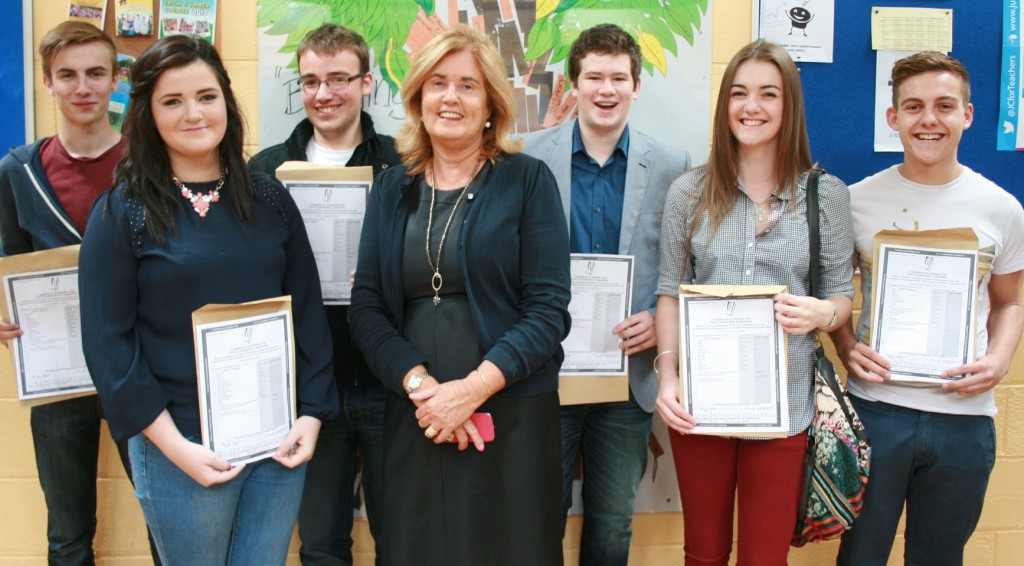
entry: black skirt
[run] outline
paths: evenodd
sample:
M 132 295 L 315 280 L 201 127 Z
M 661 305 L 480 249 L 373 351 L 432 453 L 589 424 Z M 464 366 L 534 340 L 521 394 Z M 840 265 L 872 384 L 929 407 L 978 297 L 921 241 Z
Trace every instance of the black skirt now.
M 456 444 L 437 445 L 426 438 L 416 422 L 414 403 L 393 393 L 388 400 L 385 429 L 383 542 L 376 547 L 385 565 L 417 566 L 502 565 L 562 565 L 562 508 L 560 417 L 557 392 L 528 397 L 496 396 L 485 403 L 478 411 L 492 413 L 496 437 L 481 453 L 471 447 L 460 453 Z

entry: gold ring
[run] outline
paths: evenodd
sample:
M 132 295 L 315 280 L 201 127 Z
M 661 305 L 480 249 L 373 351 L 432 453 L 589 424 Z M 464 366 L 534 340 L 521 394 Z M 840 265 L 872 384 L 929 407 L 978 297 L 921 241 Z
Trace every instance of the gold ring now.
M 439 431 L 437 431 L 431 424 L 425 431 L 424 435 L 425 433 L 426 438 L 431 439 L 438 435 Z
M 451 442 L 454 439 L 455 435 L 454 433 L 450 433 L 446 439 L 447 442 Z

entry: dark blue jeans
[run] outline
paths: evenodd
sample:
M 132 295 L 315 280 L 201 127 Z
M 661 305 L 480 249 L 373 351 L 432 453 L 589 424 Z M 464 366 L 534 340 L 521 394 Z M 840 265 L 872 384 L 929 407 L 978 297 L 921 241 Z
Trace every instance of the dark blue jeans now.
M 300 557 L 303 565 L 352 564 L 352 530 L 355 493 L 358 488 L 356 480 L 356 467 L 357 455 L 362 459 L 362 472 L 361 479 L 371 534 L 379 542 L 381 533 L 383 458 L 383 435 L 387 390 L 378 381 L 369 381 L 362 385 L 350 386 L 340 389 L 342 415 L 337 420 L 324 423 L 313 458 L 307 465 L 306 484 L 299 513 L 298 525 L 301 542 Z
M 582 479 L 583 527 L 580 545 L 580 566 L 592 564 L 606 566 L 627 565 L 631 535 L 631 524 L 638 485 L 646 470 L 648 441 L 652 424 L 652 415 L 641 409 L 632 398 L 626 402 L 568 406 L 561 407 L 563 466 L 563 502 L 566 515 L 571 506 L 573 473 L 578 454 L 582 451 Z
M 94 563 L 92 544 L 96 529 L 96 495 L 97 467 L 100 438 L 100 422 L 104 415 L 97 395 L 92 395 L 33 407 L 30 418 L 38 476 L 47 507 L 48 560 L 50 564 L 69 565 L 90 565 Z M 116 443 L 119 456 L 128 478 L 132 478 L 126 441 Z M 156 565 L 160 565 L 153 542 L 150 536 L 151 552 Z
M 995 432 L 993 419 L 987 416 L 952 415 L 915 410 L 882 402 L 873 402 L 851 395 L 851 399 L 872 441 L 871 467 L 861 515 L 843 537 L 837 564 L 853 566 L 883 566 L 887 563 L 900 518 L 906 503 L 906 516 L 904 561 L 907 566 L 963 565 L 963 549 L 974 530 L 980 517 L 989 478 L 995 459 Z

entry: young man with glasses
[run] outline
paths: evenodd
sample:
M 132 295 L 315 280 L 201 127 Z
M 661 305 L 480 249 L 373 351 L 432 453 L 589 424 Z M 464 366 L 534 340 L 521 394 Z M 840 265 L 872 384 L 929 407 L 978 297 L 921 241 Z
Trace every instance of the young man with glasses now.
M 334 344 L 334 369 L 340 392 L 342 413 L 338 420 L 325 423 L 319 437 L 316 454 L 308 466 L 306 483 L 298 521 L 301 541 L 300 556 L 303 564 L 326 562 L 352 564 L 351 539 L 357 453 L 362 458 L 362 479 L 370 528 L 375 540 L 380 539 L 383 422 L 387 391 L 370 371 L 352 341 L 348 321 L 348 306 L 326 306 Z M 300 122 L 285 142 L 265 149 L 252 158 L 249 167 L 271 174 L 285 161 L 307 161 L 324 165 L 351 166 L 372 166 L 375 176 L 388 167 L 400 162 L 392 137 L 376 133 L 370 116 L 362 110 L 362 99 L 370 93 L 373 79 L 369 71 L 369 50 L 362 37 L 350 29 L 334 24 L 326 24 L 308 33 L 296 51 L 300 77 L 299 84 L 307 118 Z

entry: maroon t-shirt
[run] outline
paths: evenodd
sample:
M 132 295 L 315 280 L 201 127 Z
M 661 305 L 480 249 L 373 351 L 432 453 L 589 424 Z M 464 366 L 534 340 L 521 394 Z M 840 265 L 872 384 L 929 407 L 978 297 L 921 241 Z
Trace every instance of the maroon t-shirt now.
M 40 150 L 43 169 L 63 208 L 80 233 L 84 235 L 86 225 L 90 209 L 97 197 L 113 185 L 113 171 L 123 154 L 127 144 L 123 136 L 118 143 L 96 158 L 75 158 L 70 155 L 57 136 L 52 136 L 43 143 Z

